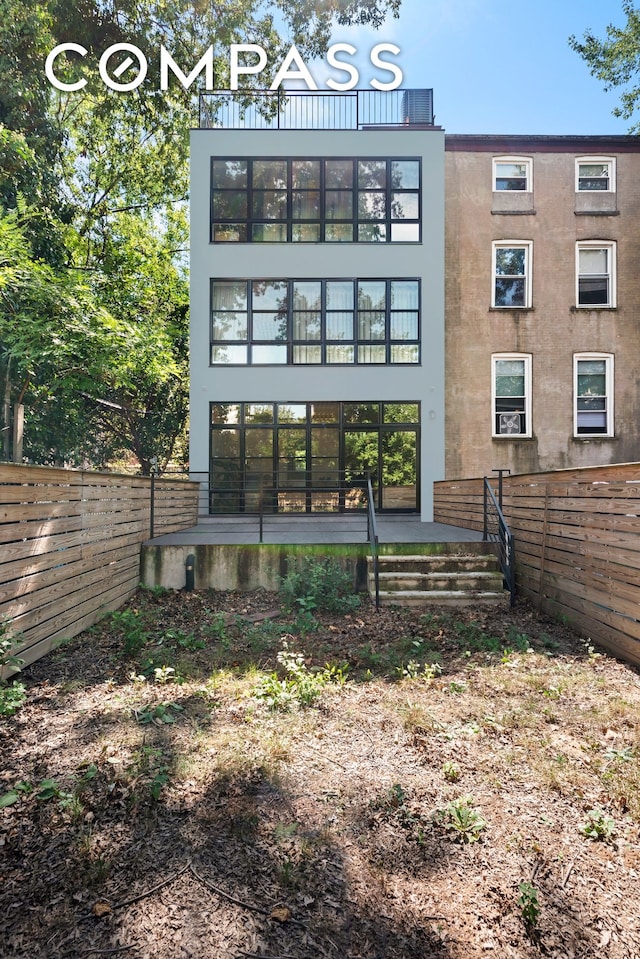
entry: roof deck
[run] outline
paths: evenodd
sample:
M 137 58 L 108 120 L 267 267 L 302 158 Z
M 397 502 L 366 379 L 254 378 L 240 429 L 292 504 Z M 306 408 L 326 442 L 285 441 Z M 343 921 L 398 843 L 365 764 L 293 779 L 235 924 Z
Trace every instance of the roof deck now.
M 436 129 L 434 122 L 433 89 L 412 89 L 385 91 L 365 89 L 339 93 L 335 92 L 279 89 L 275 91 L 240 90 L 236 91 L 218 91 L 201 95 L 199 107 L 199 129 L 332 130 L 357 130 L 383 128 L 403 128 Z

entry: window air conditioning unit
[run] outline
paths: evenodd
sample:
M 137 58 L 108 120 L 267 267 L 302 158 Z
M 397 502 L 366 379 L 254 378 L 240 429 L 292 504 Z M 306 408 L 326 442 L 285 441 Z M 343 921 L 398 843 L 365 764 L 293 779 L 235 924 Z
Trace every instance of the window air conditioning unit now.
M 519 434 L 522 432 L 521 423 L 521 413 L 501 413 L 499 416 L 499 435 L 508 435 Z

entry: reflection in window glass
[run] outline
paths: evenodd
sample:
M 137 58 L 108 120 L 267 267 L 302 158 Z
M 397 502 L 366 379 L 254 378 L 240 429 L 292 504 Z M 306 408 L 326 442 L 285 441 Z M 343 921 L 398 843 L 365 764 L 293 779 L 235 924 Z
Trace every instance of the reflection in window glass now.
M 250 160 L 213 160 L 211 178 L 212 200 L 212 239 L 217 242 L 420 242 L 420 162 L 417 158 L 395 159 L 370 158 L 353 160 L 346 158 L 321 160 L 299 158 L 286 160 L 256 159 Z

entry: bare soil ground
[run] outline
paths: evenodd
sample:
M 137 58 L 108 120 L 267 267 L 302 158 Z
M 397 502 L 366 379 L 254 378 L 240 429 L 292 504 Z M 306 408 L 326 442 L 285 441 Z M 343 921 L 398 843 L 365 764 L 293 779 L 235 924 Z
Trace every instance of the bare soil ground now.
M 366 603 L 348 615 L 319 614 L 320 629 L 287 639 L 290 651 L 303 654 L 287 675 L 275 657 L 295 625 L 284 615 L 260 619 L 278 603 L 272 594 L 140 592 L 128 607 L 24 672 L 28 701 L 14 716 L 0 720 L 1 781 L 0 838 L 0 954 L 8 959 L 72 959 L 104 955 L 149 959 L 281 959 L 478 959 L 485 956 L 629 959 L 640 956 L 640 677 L 636 671 L 597 651 L 522 603 L 514 610 L 374 609 Z

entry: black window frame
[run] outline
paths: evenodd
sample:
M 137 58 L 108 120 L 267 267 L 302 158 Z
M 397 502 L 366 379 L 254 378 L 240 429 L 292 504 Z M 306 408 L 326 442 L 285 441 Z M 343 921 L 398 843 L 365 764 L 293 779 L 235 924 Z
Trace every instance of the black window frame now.
M 331 277 L 327 278 L 309 277 L 211 278 L 210 283 L 210 325 L 209 329 L 210 347 L 209 366 L 217 368 L 266 366 L 270 367 L 331 366 L 340 367 L 404 366 L 415 367 L 421 365 L 422 301 L 422 286 L 421 277 Z M 214 288 L 216 283 L 221 284 L 229 283 L 246 284 L 247 332 L 246 339 L 222 340 L 213 338 Z M 261 313 L 253 308 L 254 283 L 286 283 L 286 337 L 272 340 L 257 338 L 254 333 L 255 315 Z M 358 305 L 359 283 L 385 283 L 385 332 L 382 338 L 367 338 L 359 335 L 359 312 Z M 352 335 L 350 339 L 331 338 L 327 336 L 327 286 L 332 283 L 351 283 L 353 287 L 353 305 L 352 314 Z M 294 287 L 300 283 L 320 284 L 320 334 L 318 338 L 308 339 L 295 338 L 294 314 L 300 311 L 294 309 Z M 415 310 L 392 306 L 392 287 L 393 283 L 415 283 L 417 291 L 417 306 Z M 393 315 L 416 312 L 416 337 L 408 339 L 391 336 Z M 214 349 L 225 346 L 246 348 L 246 362 L 227 363 L 213 362 Z M 286 346 L 286 360 L 282 362 L 253 362 L 254 348 Z M 347 362 L 327 361 L 328 348 L 340 346 L 353 347 L 353 360 Z M 296 348 L 320 347 L 320 361 L 296 362 L 294 358 Z M 385 362 L 373 362 L 359 359 L 366 349 L 375 346 L 385 346 Z M 402 346 L 418 348 L 416 361 L 394 361 L 392 357 Z
M 420 156 L 315 156 L 214 156 L 210 162 L 210 243 L 356 243 L 360 244 L 397 243 L 422 244 L 422 160 Z M 286 163 L 286 216 L 277 218 L 254 216 L 254 201 L 257 194 L 270 192 L 264 187 L 257 188 L 254 183 L 254 163 L 269 162 Z M 319 162 L 319 211 L 317 217 L 294 217 L 294 194 L 301 192 L 312 193 L 317 191 L 293 186 L 293 163 Z M 247 184 L 243 189 L 214 187 L 214 164 L 230 162 L 247 164 Z M 246 192 L 245 217 L 215 217 L 216 193 L 233 194 Z M 385 187 L 377 191 L 359 188 L 359 163 L 370 163 L 385 162 Z M 352 163 L 351 186 L 344 188 L 326 184 L 326 162 L 342 161 Z M 418 164 L 418 187 L 402 187 L 393 185 L 393 163 L 414 162 Z M 359 216 L 359 196 L 368 193 L 385 192 L 385 208 L 383 217 Z M 351 217 L 327 218 L 327 194 L 340 193 L 351 196 Z M 397 194 L 408 194 L 417 196 L 418 216 L 402 218 L 392 215 L 397 208 L 394 199 Z M 417 225 L 418 239 L 392 239 L 393 228 L 403 223 Z M 284 227 L 274 239 L 259 239 L 253 235 L 256 229 L 270 225 Z M 351 226 L 351 239 L 327 239 L 328 227 Z M 385 238 L 360 239 L 360 231 L 376 225 L 384 225 Z M 294 237 L 294 230 L 317 225 L 317 236 Z M 241 236 L 222 238 L 216 234 L 224 231 L 225 225 L 228 229 L 237 225 Z

